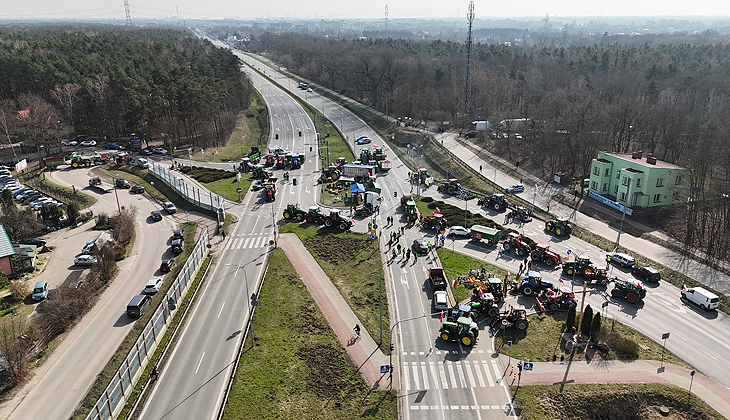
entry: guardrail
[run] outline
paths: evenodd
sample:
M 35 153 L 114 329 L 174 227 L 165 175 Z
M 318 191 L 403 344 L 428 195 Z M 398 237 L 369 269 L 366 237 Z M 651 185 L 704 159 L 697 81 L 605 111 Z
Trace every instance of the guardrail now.
M 125 406 L 127 400 L 131 395 L 137 382 L 164 335 L 178 308 L 178 304 L 184 297 L 197 272 L 209 251 L 209 238 L 208 231 L 204 230 L 185 264 L 169 289 L 165 298 L 160 303 L 152 317 L 126 357 L 116 374 L 86 418 L 88 420 L 107 420 L 115 418 Z
M 188 202 L 203 209 L 212 211 L 219 215 L 219 223 L 225 217 L 221 218 L 219 213 L 224 210 L 224 200 L 221 196 L 210 191 L 187 183 L 183 178 L 177 176 L 163 165 L 153 161 L 149 161 L 148 165 L 149 172 L 175 191 L 181 197 Z

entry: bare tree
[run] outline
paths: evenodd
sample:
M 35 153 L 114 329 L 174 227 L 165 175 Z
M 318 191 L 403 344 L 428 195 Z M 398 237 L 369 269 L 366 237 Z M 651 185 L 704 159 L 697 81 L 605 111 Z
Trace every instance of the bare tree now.
M 18 116 L 18 121 L 22 129 L 21 135 L 29 142 L 33 145 L 40 154 L 40 148 L 50 144 L 55 137 L 55 131 L 58 121 L 58 113 L 54 107 L 38 95 L 30 94 L 23 94 L 18 99 L 17 103 L 19 107 Z
M 27 323 L 26 318 L 22 317 L 13 316 L 5 322 L 0 323 L 0 353 L 7 363 L 7 367 L 12 381 L 16 383 L 20 381 L 27 374 L 30 360 L 36 345 L 35 335 L 30 324 Z
M 78 93 L 81 89 L 81 86 L 77 84 L 68 83 L 63 85 L 56 85 L 50 93 L 52 98 L 57 101 L 64 111 L 66 119 L 66 123 L 73 126 L 73 115 L 76 105 L 79 100 Z

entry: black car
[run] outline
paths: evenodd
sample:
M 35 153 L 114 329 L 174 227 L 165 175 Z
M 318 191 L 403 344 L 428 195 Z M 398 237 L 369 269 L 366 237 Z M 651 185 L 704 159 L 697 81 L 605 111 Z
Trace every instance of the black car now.
M 478 132 L 476 131 L 470 131 L 465 134 L 465 137 L 470 138 L 475 138 L 478 134 Z
M 656 269 L 652 267 L 639 265 L 637 264 L 632 267 L 632 273 L 637 276 L 642 278 L 647 281 L 655 282 L 659 282 L 661 278 L 661 273 Z
M 152 211 L 151 213 L 151 217 L 153 220 L 154 221 L 158 221 L 162 220 L 161 212 L 159 211 Z
M 179 254 L 183 252 L 183 241 L 180 239 L 174 239 L 171 243 L 171 252 L 175 255 Z
M 46 240 L 39 238 L 29 238 L 20 241 L 19 244 L 26 245 L 45 246 L 46 244 Z
M 152 151 L 148 149 L 143 149 L 139 152 L 141 155 L 148 156 L 152 155 Z
M 418 254 L 427 254 L 429 251 L 428 245 L 426 241 L 422 239 L 415 239 L 413 242 L 413 250 Z
M 125 179 L 117 179 L 116 182 L 116 186 L 124 189 L 131 188 L 131 184 Z
M 172 267 L 176 264 L 175 259 L 168 259 L 170 260 L 166 260 L 162 261 L 160 268 L 160 271 L 164 273 L 170 272 Z
M 143 186 L 139 185 L 134 185 L 136 186 L 131 187 L 130 192 L 132 193 L 136 193 L 140 194 L 145 192 L 145 188 Z
M 175 230 L 173 233 L 173 240 L 178 239 L 184 239 L 184 231 L 182 230 Z

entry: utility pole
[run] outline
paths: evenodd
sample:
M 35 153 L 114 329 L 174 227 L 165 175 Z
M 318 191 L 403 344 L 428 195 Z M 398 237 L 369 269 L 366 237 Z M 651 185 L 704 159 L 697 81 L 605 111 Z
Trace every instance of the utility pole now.
M 128 0 L 124 0 L 124 6 L 126 18 L 126 24 L 127 26 L 131 26 L 133 25 L 132 23 L 130 11 L 129 6 L 129 2 Z
M 471 80 L 470 76 L 471 68 L 471 54 L 473 38 L 472 37 L 472 27 L 474 16 L 474 0 L 470 0 L 467 16 L 468 22 L 468 34 L 466 43 L 467 51 L 467 55 L 465 77 L 465 106 L 464 111 L 467 118 L 471 115 Z

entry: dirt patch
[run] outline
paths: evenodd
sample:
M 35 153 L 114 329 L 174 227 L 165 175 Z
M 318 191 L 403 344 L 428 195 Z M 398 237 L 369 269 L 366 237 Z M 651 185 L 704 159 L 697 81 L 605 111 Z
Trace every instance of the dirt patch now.
M 304 243 L 306 247 L 310 249 L 312 253 L 336 266 L 348 263 L 354 259 L 365 249 L 370 245 L 369 240 L 365 239 L 358 239 L 350 237 L 340 237 L 333 235 L 329 235 L 325 241 L 318 237 L 314 237 L 304 238 Z
M 315 392 L 318 397 L 325 399 L 337 399 L 344 390 L 346 383 L 342 380 L 345 376 L 345 371 L 341 364 L 342 350 L 326 344 L 313 344 L 312 346 L 299 348 L 296 355 L 306 364 L 309 370 L 309 374 L 306 379 L 307 388 Z
M 319 334 L 329 329 L 329 325 L 322 322 L 315 308 L 308 306 L 302 306 L 296 313 L 295 322 L 298 330 L 308 334 Z

